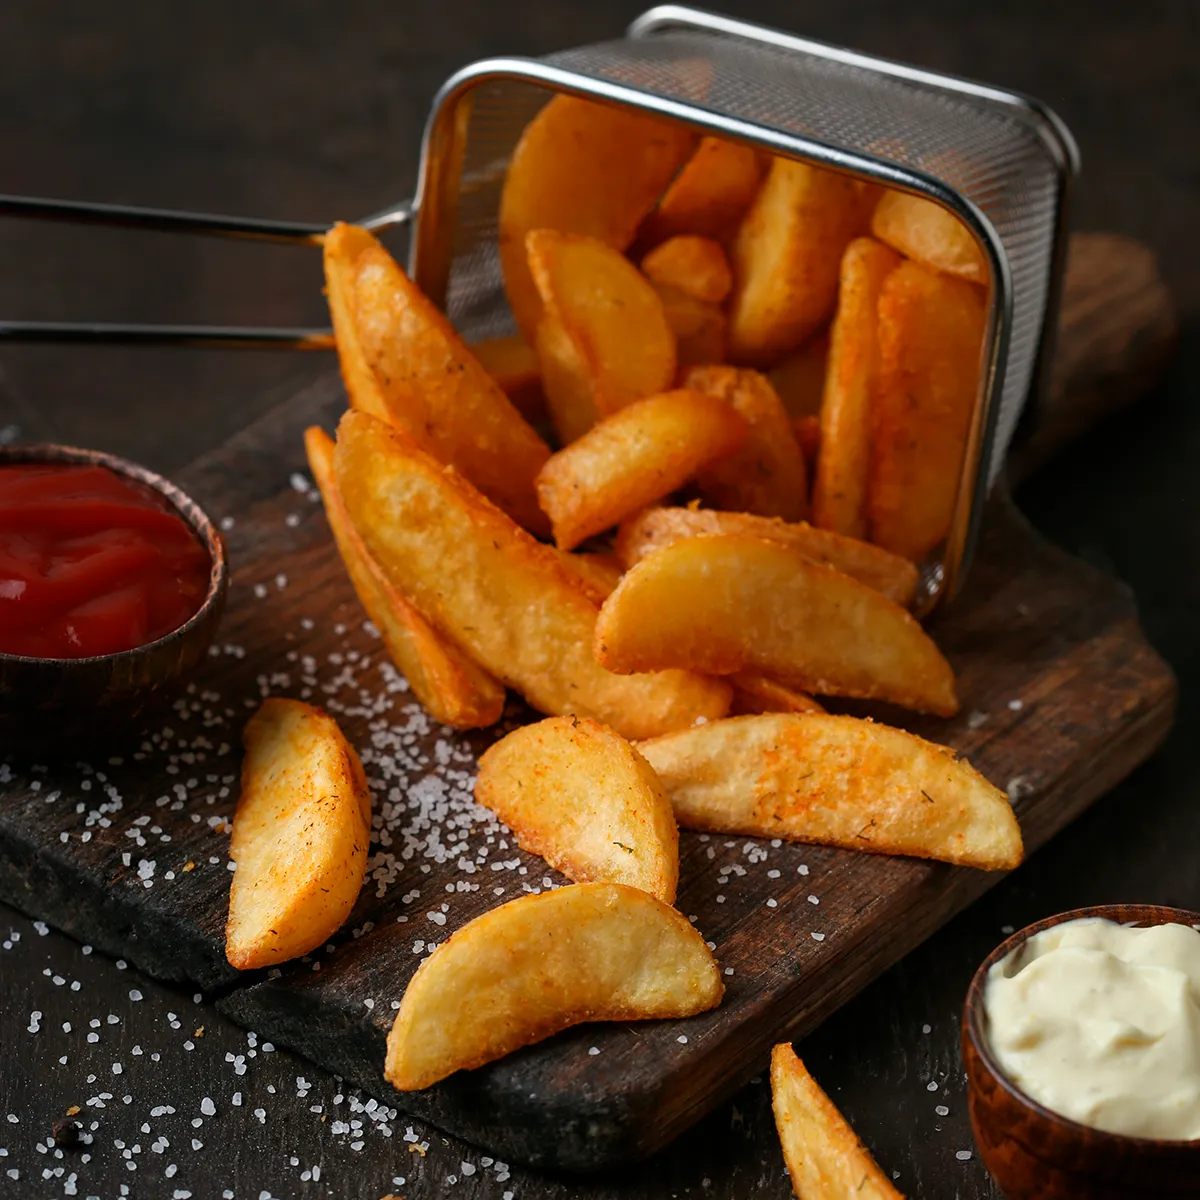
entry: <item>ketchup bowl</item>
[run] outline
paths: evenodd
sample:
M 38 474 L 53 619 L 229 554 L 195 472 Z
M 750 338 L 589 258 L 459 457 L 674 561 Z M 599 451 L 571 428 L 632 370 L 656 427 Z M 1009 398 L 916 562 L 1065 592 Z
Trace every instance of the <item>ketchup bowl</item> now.
M 68 657 L 56 652 L 53 640 L 31 638 L 33 653 L 13 652 L 9 647 L 22 644 L 8 636 L 0 653 L 0 750 L 43 755 L 69 753 L 82 746 L 121 742 L 137 734 L 147 720 L 174 697 L 206 655 L 220 620 L 228 584 L 228 561 L 222 538 L 199 505 L 168 480 L 136 464 L 102 452 L 49 444 L 0 446 L 0 469 L 16 466 L 105 468 L 136 498 L 151 520 L 178 517 L 207 557 L 207 580 L 198 553 L 192 560 L 194 601 L 179 610 L 179 623 L 172 628 L 153 628 L 145 643 L 99 653 L 93 647 L 110 645 L 112 621 L 94 620 L 92 650 L 87 640 L 76 638 L 78 656 Z
M 1154 905 L 1114 904 L 1079 909 L 1047 918 L 1015 933 L 992 952 L 973 977 L 966 999 L 962 1023 L 962 1048 L 968 1083 L 968 1104 L 975 1140 L 983 1162 L 1008 1200 L 1176 1200 L 1200 1196 L 1200 1140 L 1168 1140 L 1109 1132 L 1087 1126 L 1053 1112 L 1022 1091 L 1003 1071 L 991 1046 L 985 999 L 990 970 L 1035 934 L 1067 922 L 1097 917 L 1122 925 L 1148 926 L 1178 924 L 1200 927 L 1200 913 Z

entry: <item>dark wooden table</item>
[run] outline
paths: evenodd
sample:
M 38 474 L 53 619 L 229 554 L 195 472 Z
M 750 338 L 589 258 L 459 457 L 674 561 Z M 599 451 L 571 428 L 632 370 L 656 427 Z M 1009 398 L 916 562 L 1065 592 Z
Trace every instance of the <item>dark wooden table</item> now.
M 1076 131 L 1085 157 L 1075 226 L 1128 232 L 1154 246 L 1183 311 L 1182 352 L 1165 388 L 1138 411 L 1114 419 L 1025 485 L 1016 498 L 1037 525 L 1063 545 L 1132 585 L 1150 638 L 1176 669 L 1183 687 L 1177 729 L 1162 752 L 1046 849 L 828 1022 L 800 1051 L 906 1194 L 933 1200 L 997 1196 L 972 1151 L 957 1044 L 959 1007 L 973 967 L 1009 928 L 1079 904 L 1132 899 L 1200 908 L 1200 767 L 1192 746 L 1200 652 L 1195 613 L 1200 596 L 1200 414 L 1190 379 L 1200 365 L 1200 274 L 1197 38 L 1191 0 L 1034 2 L 757 0 L 737 5 L 738 14 L 865 49 L 1018 87 L 1048 100 Z M 0 8 L 0 190 L 318 220 L 361 215 L 409 193 L 428 99 L 452 68 L 488 53 L 534 53 L 615 34 L 643 4 L 454 0 L 447 4 L 177 3 L 10 0 Z M 381 1113 L 319 1070 L 225 1023 L 207 1003 L 146 980 L 7 909 L 0 923 L 0 1196 L 295 1197 L 633 1198 L 789 1196 L 763 1082 L 755 1084 L 635 1174 L 581 1185 L 507 1169 L 417 1123 Z M 171 472 L 331 366 L 324 356 L 9 347 L 0 352 L 0 436 L 48 437 L 115 450 Z M 0 316 L 323 324 L 317 256 L 303 251 L 9 222 L 0 226 Z M 79 1104 L 93 1144 L 59 1155 L 47 1145 L 53 1123 Z

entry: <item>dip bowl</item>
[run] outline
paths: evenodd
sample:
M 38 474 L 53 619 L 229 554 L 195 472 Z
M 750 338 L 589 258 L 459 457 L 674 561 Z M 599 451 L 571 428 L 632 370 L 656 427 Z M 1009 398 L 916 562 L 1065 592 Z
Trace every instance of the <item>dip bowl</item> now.
M 989 970 L 1034 934 L 1059 924 L 1082 918 L 1102 918 L 1118 923 L 1145 926 L 1172 923 L 1200 926 L 1200 913 L 1154 905 L 1112 904 L 1078 909 L 1053 916 L 1020 930 L 996 948 L 980 966 L 969 986 L 962 1023 L 962 1050 L 968 1081 L 968 1104 L 974 1136 L 981 1158 L 1008 1200 L 1178 1200 L 1200 1197 L 1200 1140 L 1185 1141 L 1144 1138 L 1101 1131 L 1055 1114 L 1024 1093 L 1004 1075 L 990 1048 L 984 997 Z
M 136 464 L 107 453 L 52 444 L 0 446 L 0 466 L 33 463 L 101 466 L 155 493 L 183 519 L 209 555 L 210 571 L 206 593 L 197 611 L 178 628 L 150 643 L 120 652 L 81 658 L 41 658 L 0 652 L 0 751 L 17 754 L 62 757 L 78 749 L 119 744 L 136 735 L 150 718 L 174 697 L 206 655 L 221 618 L 230 570 L 222 537 L 199 505 L 168 480 Z

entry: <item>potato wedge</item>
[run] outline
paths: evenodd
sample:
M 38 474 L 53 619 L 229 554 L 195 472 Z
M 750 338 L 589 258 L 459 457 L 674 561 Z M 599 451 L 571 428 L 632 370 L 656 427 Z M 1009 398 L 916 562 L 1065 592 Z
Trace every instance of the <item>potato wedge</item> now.
M 384 1077 L 402 1092 L 424 1088 L 459 1070 L 475 1068 L 581 1022 L 686 1017 L 717 1007 L 723 994 L 719 969 L 703 938 L 680 913 L 642 890 L 611 883 L 580 883 L 510 901 L 465 924 L 422 963 L 409 983 L 388 1038 Z
M 576 882 L 612 882 L 642 889 L 667 904 L 674 904 L 679 868 L 677 827 L 670 802 L 651 768 L 629 742 L 597 721 L 573 716 L 553 717 L 518 729 L 491 747 L 480 759 L 474 796 L 479 803 L 496 813 L 515 835 L 518 844 Z
M 623 574 L 623 566 L 614 556 L 603 553 L 586 553 L 558 551 L 560 560 L 578 576 L 597 598 L 597 603 L 601 603 L 617 586 Z
M 730 299 L 730 353 L 733 361 L 753 366 L 768 366 L 815 334 L 832 315 L 836 303 L 838 271 L 843 251 L 851 238 L 865 229 L 868 211 L 866 189 L 849 177 L 791 160 L 776 158 L 730 246 L 736 284 Z
M 758 714 L 775 712 L 788 713 L 822 713 L 826 711 L 822 705 L 806 693 L 798 691 L 764 675 L 749 671 L 742 671 L 729 678 L 735 689 L 730 711 L 731 716 Z
M 354 316 L 357 341 L 383 393 L 387 419 L 404 429 L 430 453 L 459 470 L 485 494 L 518 521 L 537 532 L 545 531 L 545 523 L 532 492 L 532 478 L 549 455 L 548 448 L 462 341 L 446 317 L 421 293 L 382 246 L 378 244 L 364 248 L 355 261 Z
M 526 236 L 530 269 L 557 337 L 565 334 L 573 345 L 574 355 L 555 352 L 557 369 L 583 375 L 570 383 L 569 396 L 573 407 L 578 393 L 588 394 L 599 417 L 614 413 L 635 400 L 666 390 L 673 383 L 676 369 L 675 341 L 659 298 L 653 287 L 626 258 L 597 239 L 537 229 Z M 543 370 L 551 413 L 556 421 L 563 402 L 555 393 L 562 385 L 554 370 Z M 543 352 L 542 334 L 539 329 L 539 355 Z
M 763 174 L 763 163 L 755 149 L 714 136 L 704 136 L 695 151 L 676 176 L 647 220 L 638 239 L 640 243 L 652 245 L 677 235 L 692 234 L 723 240 L 731 234 L 751 204 L 760 186 Z
M 526 255 L 526 234 L 540 228 L 591 236 L 620 251 L 631 243 L 641 223 L 697 144 L 696 135 L 684 126 L 623 107 L 598 103 L 560 94 L 549 101 L 525 129 L 511 159 L 501 195 L 499 214 L 499 247 L 506 292 L 518 326 L 526 339 L 533 341 L 543 305 L 529 271 Z
M 234 816 L 230 852 L 237 869 L 232 880 L 226 934 L 226 957 L 239 971 L 264 967 L 296 958 L 325 943 L 342 925 L 355 904 L 365 873 L 370 837 L 371 797 L 359 759 L 332 718 L 319 709 L 295 700 L 269 697 L 245 726 L 241 791 Z
M 555 716 L 571 712 L 600 719 L 626 737 L 646 737 L 724 714 L 729 706 L 729 685 L 682 671 L 623 678 L 602 670 L 592 657 L 591 642 L 599 605 L 577 574 L 561 563 L 555 550 L 534 540 L 450 468 L 445 468 L 401 432 L 354 410 L 342 417 L 335 456 L 336 481 L 347 508 L 368 549 L 394 587 L 402 591 L 427 620 L 498 679 L 521 692 L 534 707 Z
M 334 478 L 334 442 L 320 427 L 310 427 L 304 434 L 309 465 L 323 500 L 327 519 L 349 578 L 368 616 L 378 628 L 391 659 L 407 679 L 414 695 L 436 721 L 459 729 L 489 726 L 501 717 L 506 697 L 505 687 L 451 643 L 445 640 L 391 584 L 371 557 L 347 513 Z
M 723 362 L 726 355 L 727 333 L 727 317 L 717 305 L 701 301 L 675 287 L 651 281 L 662 303 L 666 320 L 676 340 L 677 369 L 682 373 L 691 366 Z
M 821 409 L 829 352 L 829 337 L 827 332 L 821 332 L 808 339 L 803 345 L 776 364 L 768 372 L 768 377 L 788 412 L 793 418 L 818 415 Z
M 870 476 L 872 397 L 878 374 L 878 302 L 886 278 L 903 260 L 886 246 L 870 238 L 856 238 L 847 248 L 841 263 L 838 305 L 830 336 L 830 352 L 820 416 L 822 453 L 813 490 L 813 524 L 862 540 L 867 536 L 867 489 Z
M 872 545 L 815 528 L 802 522 L 791 524 L 773 519 L 694 508 L 658 507 L 646 509 L 621 526 L 615 544 L 616 555 L 628 569 L 646 556 L 680 539 L 709 534 L 740 534 L 777 542 L 818 563 L 822 563 L 856 579 L 904 607 L 912 603 L 919 576 L 912 562 Z
M 527 421 L 539 421 L 546 415 L 538 355 L 536 349 L 519 335 L 510 335 L 470 343 L 469 348 L 480 364 L 496 382 Z
M 628 672 L 678 668 L 722 676 L 751 669 L 817 695 L 837 695 L 882 700 L 947 717 L 958 709 L 953 671 L 913 616 L 868 586 L 774 542 L 742 535 L 710 535 L 679 540 L 636 564 L 603 604 L 595 631 L 596 660 L 609 671 Z
M 732 288 L 732 272 L 724 250 L 719 243 L 711 239 L 692 235 L 681 235 L 665 240 L 642 258 L 641 269 L 651 281 L 675 287 L 701 301 L 712 304 L 722 304 Z
M 593 427 L 599 416 L 593 392 L 591 370 L 579 347 L 558 318 L 545 312 L 536 331 L 536 346 L 546 407 L 561 445 L 569 445 Z
M 551 457 L 537 477 L 538 501 L 550 519 L 556 544 L 566 551 L 674 491 L 700 469 L 737 451 L 747 436 L 746 422 L 725 401 L 693 391 L 678 390 L 642 399 L 602 421 L 580 439 Z
M 807 515 L 808 491 L 805 463 L 788 415 L 765 375 L 756 371 L 720 365 L 691 368 L 683 378 L 683 386 L 727 402 L 745 420 L 749 432 L 740 450 L 701 472 L 697 481 L 702 495 L 717 508 L 798 522 Z
M 989 870 L 1015 868 L 1024 856 L 1020 829 L 1006 796 L 951 750 L 889 726 L 848 716 L 773 713 L 734 717 L 642 743 L 637 746 L 660 777 L 683 827 L 715 832 L 774 837 L 872 852 L 929 858 Z
M 811 1077 L 789 1043 L 774 1046 L 771 1061 L 772 1106 L 783 1153 L 797 1200 L 904 1200 L 867 1151 L 837 1108 Z
M 931 200 L 894 190 L 886 190 L 880 197 L 871 220 L 871 231 L 874 236 L 907 257 L 936 270 L 953 274 L 974 283 L 987 284 L 989 274 L 984 251 L 969 228 L 950 212 Z
M 959 489 L 965 451 L 981 377 L 981 351 L 986 318 L 984 297 L 978 287 L 907 261 L 885 280 L 879 302 L 880 370 L 874 398 L 872 471 L 868 491 L 868 515 L 872 542 L 919 563 L 944 540 L 950 528 Z

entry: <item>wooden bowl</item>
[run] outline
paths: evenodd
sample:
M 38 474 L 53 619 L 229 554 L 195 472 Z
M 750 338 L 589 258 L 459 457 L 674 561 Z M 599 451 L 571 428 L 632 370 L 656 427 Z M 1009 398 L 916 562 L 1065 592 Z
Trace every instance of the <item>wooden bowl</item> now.
M 210 519 L 194 501 L 168 480 L 138 465 L 107 453 L 49 444 L 0 447 L 0 465 L 23 463 L 53 463 L 103 466 L 156 492 L 179 514 L 207 550 L 210 561 L 209 585 L 201 606 L 182 626 L 153 642 L 128 650 L 100 656 L 73 658 L 37 658 L 0 652 L 0 750 L 42 756 L 67 754 L 90 745 L 113 745 L 137 735 L 151 716 L 174 697 L 206 654 L 215 634 L 224 605 L 229 573 L 225 544 Z
M 1105 918 L 1119 923 L 1200 925 L 1199 913 L 1159 906 L 1114 904 L 1084 908 L 1056 915 L 1022 929 L 996 948 L 977 970 L 968 990 L 962 1024 L 962 1046 L 969 1087 L 968 1104 L 975 1140 L 984 1163 L 1008 1200 L 1165 1200 L 1200 1197 L 1200 1140 L 1186 1141 L 1143 1138 L 1100 1131 L 1053 1113 L 1022 1092 L 1006 1077 L 993 1056 L 987 1035 L 984 994 L 989 969 L 1031 936 L 1050 927 L 1079 918 Z

